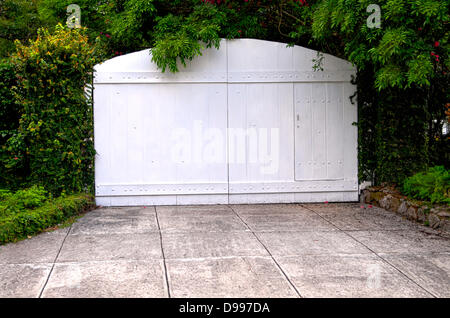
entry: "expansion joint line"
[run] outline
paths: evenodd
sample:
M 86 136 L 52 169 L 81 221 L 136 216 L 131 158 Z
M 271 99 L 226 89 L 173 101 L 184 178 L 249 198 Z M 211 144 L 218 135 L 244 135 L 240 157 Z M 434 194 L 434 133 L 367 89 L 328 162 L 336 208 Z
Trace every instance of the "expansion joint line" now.
M 158 216 L 157 210 L 156 206 L 153 206 L 155 212 L 156 222 L 157 220 L 158 231 L 160 239 L 161 250 L 163 259 L 164 272 L 166 284 L 167 291 L 168 293 L 168 297 L 171 298 L 170 288 L 169 283 L 168 277 L 168 273 L 165 255 L 163 245 L 161 229 Z
M 253 235 L 256 239 L 264 248 L 267 252 L 278 268 L 290 285 L 295 291 L 300 298 L 304 298 L 303 297 L 293 283 L 285 272 L 269 250 L 256 234 L 250 227 L 241 217 L 232 207 L 233 206 L 229 205 L 228 206 L 234 213 L 239 219 Z
M 46 287 L 51 276 L 57 260 L 60 254 L 66 240 L 72 228 L 72 224 L 71 224 L 63 240 L 56 256 L 53 262 L 52 266 L 45 282 L 39 294 L 38 298 L 42 298 L 43 293 Z

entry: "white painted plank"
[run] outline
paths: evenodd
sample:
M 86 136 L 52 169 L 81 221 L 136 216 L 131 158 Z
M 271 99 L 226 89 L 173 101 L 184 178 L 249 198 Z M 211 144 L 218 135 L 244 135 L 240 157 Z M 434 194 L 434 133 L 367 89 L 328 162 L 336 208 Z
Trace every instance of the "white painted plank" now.
M 295 84 L 294 87 L 295 93 L 294 97 L 295 105 L 295 116 L 294 120 L 295 124 L 295 180 L 304 180 L 313 179 L 313 147 L 312 140 L 313 123 L 312 100 L 311 91 L 312 87 L 311 84 Z
M 94 92 L 94 105 L 95 103 L 94 112 L 94 146 L 96 150 L 95 163 L 95 179 L 96 183 L 103 183 L 108 181 L 110 170 L 110 144 L 109 140 L 110 136 L 109 134 L 110 128 L 110 115 L 111 91 L 111 86 L 96 86 Z
M 111 181 L 116 183 L 125 182 L 128 180 L 127 167 L 127 154 L 128 148 L 127 141 L 128 111 L 128 98 L 129 98 L 127 85 L 122 86 L 116 85 L 111 89 L 110 119 L 111 123 L 110 126 L 108 142 L 110 143 L 110 172 L 109 177 Z
M 326 137 L 326 88 L 326 84 L 318 84 L 314 83 L 312 86 L 312 134 L 313 168 L 313 179 L 316 180 L 327 178 L 326 171 Z
M 343 116 L 343 83 L 327 83 L 327 100 L 326 123 L 327 130 L 326 134 L 327 152 L 327 177 L 333 179 L 343 179 L 344 175 L 343 163 L 344 161 L 344 151 Z

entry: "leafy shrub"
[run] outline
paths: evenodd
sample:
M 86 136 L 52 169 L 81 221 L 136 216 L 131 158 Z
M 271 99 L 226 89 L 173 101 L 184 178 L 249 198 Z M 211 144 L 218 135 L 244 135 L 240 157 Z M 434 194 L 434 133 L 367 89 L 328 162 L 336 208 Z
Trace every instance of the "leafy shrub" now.
M 16 41 L 17 52 L 11 57 L 18 79 L 17 87 L 14 89 L 16 102 L 22 106 L 18 130 L 7 142 L 7 149 L 11 158 L 6 165 L 11 169 L 18 166 L 27 167 L 27 184 L 40 184 L 53 194 L 82 192 L 91 189 L 93 185 L 93 163 L 95 152 L 93 144 L 92 97 L 92 70 L 96 61 L 94 48 L 90 45 L 84 29 L 69 30 L 58 24 L 53 34 L 44 28 L 39 30 L 37 39 L 26 45 Z
M 0 215 L 0 244 L 16 241 L 31 235 L 39 233 L 48 228 L 59 224 L 71 217 L 79 214 L 88 209 L 94 205 L 93 197 L 85 194 L 62 197 L 48 201 L 39 207 L 34 209 L 27 209 L 11 215 L 5 216 Z
M 405 194 L 414 198 L 422 200 L 430 201 L 433 203 L 450 203 L 450 171 L 441 166 L 436 166 L 427 170 L 427 171 L 418 173 L 406 179 L 403 184 L 403 190 Z
M 3 201 L 8 199 L 12 194 L 9 190 L 4 189 L 0 189 L 0 204 Z
M 36 208 L 42 206 L 47 200 L 47 191 L 45 191 L 43 187 L 39 186 L 34 186 L 28 189 L 19 190 L 14 193 L 9 192 L 4 190 L 0 191 L 0 216 L 5 216 L 12 215 L 17 213 L 22 212 L 28 209 Z
M 8 58 L 0 61 L 0 188 L 17 188 L 24 180 L 25 173 L 22 166 L 14 161 L 20 155 L 7 146 L 7 141 L 13 136 L 17 134 L 19 124 L 20 112 L 20 106 L 16 103 L 12 89 L 17 83 L 15 68 Z

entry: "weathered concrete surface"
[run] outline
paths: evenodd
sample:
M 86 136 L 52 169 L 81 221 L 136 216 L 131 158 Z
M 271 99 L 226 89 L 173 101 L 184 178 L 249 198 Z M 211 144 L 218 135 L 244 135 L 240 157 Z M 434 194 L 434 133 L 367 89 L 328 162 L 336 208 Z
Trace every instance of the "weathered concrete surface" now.
M 276 258 L 279 263 L 304 297 L 432 297 L 427 292 L 376 256 L 372 254 L 354 254 L 338 255 L 307 255 L 299 257 L 287 257 Z
M 110 216 L 88 217 L 80 219 L 76 224 L 74 224 L 71 232 L 74 234 L 87 234 L 89 235 L 102 234 L 137 233 L 154 232 L 158 231 L 157 221 L 155 216 L 137 217 L 131 217 L 115 215 Z
M 14 297 L 15 298 L 19 297 L 24 298 L 34 298 L 39 297 L 40 293 L 44 286 L 53 264 L 0 264 L 0 298 Z
M 423 254 L 433 252 L 450 252 L 450 243 L 449 239 L 417 231 L 397 230 L 399 231 L 355 231 L 350 233 L 350 235 L 360 242 L 367 246 L 376 253 L 406 253 Z
M 60 264 L 56 264 L 49 281 L 43 293 L 43 297 L 68 297 L 72 298 L 81 297 L 167 297 L 168 294 L 163 273 L 163 263 L 161 259 L 156 261 L 121 261 L 91 262 Z
M 431 254 L 416 255 L 412 254 L 393 254 L 383 255 L 383 258 L 387 260 L 387 261 L 419 284 L 424 286 L 437 297 L 450 297 L 450 253 L 433 253 Z
M 316 254 L 356 254 L 371 253 L 368 249 L 361 244 L 350 237 L 346 233 L 334 231 L 315 232 L 309 231 L 303 232 L 282 232 L 260 233 L 255 234 L 261 239 L 263 243 L 273 255 L 280 256 L 290 256 Z
M 268 252 L 259 242 L 252 233 L 248 232 L 194 232 L 192 233 L 168 233 L 163 235 L 163 245 L 166 258 L 195 258 L 218 257 L 249 256 L 269 256 Z
M 87 214 L 69 228 L 41 234 L 30 239 L 0 247 L 0 297 L 253 297 L 450 297 L 450 239 L 440 236 L 433 230 L 404 219 L 380 208 L 361 208 L 360 204 L 274 204 L 270 205 L 236 205 L 118 208 L 98 209 Z
M 37 237 L 15 243 L 8 244 L 0 247 L 0 264 L 27 264 L 48 263 L 52 263 L 56 258 L 69 229 L 65 228 L 52 232 L 42 233 Z
M 91 261 L 114 260 L 138 260 L 161 259 L 162 255 L 159 233 L 139 233 L 135 234 L 129 233 L 124 234 L 80 235 L 69 235 L 66 240 L 58 258 L 58 262 L 80 262 Z
M 271 258 L 242 257 L 236 257 L 232 258 L 208 259 L 180 260 L 168 260 L 167 262 L 169 277 L 169 285 L 171 290 L 171 294 L 175 297 L 217 297 L 221 298 L 228 297 L 265 297 L 297 297 L 297 294 L 284 277 L 282 273 Z
M 289 231 L 333 231 L 337 228 L 319 216 L 308 211 L 300 214 L 288 214 L 284 215 L 280 214 L 256 215 L 243 215 L 242 218 L 249 227 L 252 230 L 256 232 L 269 232 L 280 231 L 284 232 Z
M 245 231 L 247 229 L 240 219 L 234 215 L 218 216 L 203 215 L 199 216 L 171 216 L 167 217 L 162 215 L 158 217 L 162 233 L 176 233 L 183 232 L 181 233 L 204 232 L 228 232 Z
M 400 216 L 375 206 L 370 208 L 366 205 L 354 204 L 313 204 L 310 208 L 335 226 L 342 230 L 387 230 L 410 229 L 416 226 L 413 222 L 407 222 Z M 364 205 L 364 209 L 360 207 Z

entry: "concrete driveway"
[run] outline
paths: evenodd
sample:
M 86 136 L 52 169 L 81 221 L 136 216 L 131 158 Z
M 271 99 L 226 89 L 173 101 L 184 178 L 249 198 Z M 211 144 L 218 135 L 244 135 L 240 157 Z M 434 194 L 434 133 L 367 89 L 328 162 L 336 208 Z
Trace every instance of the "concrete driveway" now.
M 430 229 L 417 225 L 379 208 L 361 208 L 359 204 L 280 204 L 276 205 L 245 205 L 115 208 L 101 208 L 88 213 L 70 227 L 38 235 L 34 238 L 0 247 L 0 297 L 450 297 L 450 240 L 436 235 Z

